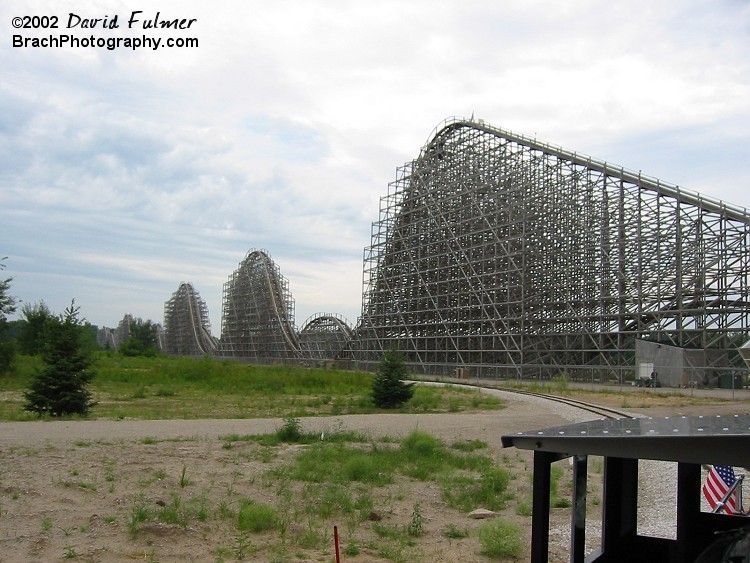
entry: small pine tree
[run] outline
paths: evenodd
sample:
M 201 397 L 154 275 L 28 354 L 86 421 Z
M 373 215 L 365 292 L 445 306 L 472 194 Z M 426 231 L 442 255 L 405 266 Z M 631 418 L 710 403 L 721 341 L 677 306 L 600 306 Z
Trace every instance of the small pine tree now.
M 89 369 L 93 363 L 90 347 L 85 340 L 85 327 L 79 317 L 79 310 L 73 301 L 64 314 L 57 317 L 51 317 L 46 324 L 44 334 L 45 344 L 42 352 L 45 368 L 33 376 L 29 391 L 23 394 L 27 402 L 23 409 L 40 415 L 62 416 L 72 414 L 88 414 L 90 408 L 95 404 L 91 399 L 92 395 L 85 386 L 94 378 L 94 373 Z
M 397 408 L 409 401 L 413 395 L 414 391 L 413 387 L 414 383 L 407 383 L 403 381 L 409 374 L 408 369 L 399 353 L 392 349 L 385 354 L 372 385 L 372 396 L 374 404 L 379 408 Z

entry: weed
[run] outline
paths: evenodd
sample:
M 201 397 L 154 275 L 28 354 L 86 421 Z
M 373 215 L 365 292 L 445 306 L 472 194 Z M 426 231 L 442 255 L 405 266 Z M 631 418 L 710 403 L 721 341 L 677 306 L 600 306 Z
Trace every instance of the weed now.
M 223 500 L 219 502 L 217 509 L 217 514 L 220 519 L 233 519 L 236 515 L 229 505 L 229 501 Z
M 564 473 L 563 469 L 557 465 L 552 465 L 550 477 L 550 505 L 554 508 L 569 508 L 572 504 L 569 499 L 559 496 L 559 482 Z
M 290 443 L 299 443 L 303 441 L 304 436 L 301 429 L 301 423 L 299 418 L 290 417 L 284 419 L 284 424 L 276 433 L 276 435 L 280 441 Z
M 341 553 L 348 556 L 355 556 L 360 554 L 359 543 L 355 540 L 351 540 L 341 551 Z
M 518 524 L 498 518 L 497 518 L 482 525 L 479 529 L 479 541 L 482 547 L 482 553 L 490 557 L 505 558 L 516 558 L 520 557 L 524 550 L 523 531 Z
M 532 516 L 532 507 L 530 501 L 522 501 L 517 504 L 515 510 L 516 514 L 521 516 L 528 517 Z
M 469 533 L 466 529 L 460 529 L 454 524 L 452 523 L 447 525 L 443 531 L 443 535 L 447 538 L 452 539 L 459 539 L 468 537 Z
M 105 474 L 105 481 L 109 482 L 111 483 L 115 481 L 114 466 L 114 462 L 110 461 L 105 462 L 104 470 Z
M 424 520 L 421 511 L 419 503 L 414 503 L 413 510 L 409 524 L 407 526 L 406 530 L 409 535 L 413 537 L 419 537 L 425 534 L 424 524 Z
M 598 474 L 602 474 L 604 466 L 604 458 L 597 456 L 589 456 L 589 464 L 592 472 Z
M 216 563 L 223 563 L 225 560 L 225 558 L 230 556 L 231 552 L 228 548 L 221 546 L 215 547 L 214 553 L 216 556 Z
M 172 501 L 161 509 L 157 515 L 157 520 L 165 524 L 172 524 L 186 527 L 188 523 L 188 519 L 181 507 L 181 500 L 178 495 L 172 493 Z
M 158 442 L 155 438 L 151 437 L 143 437 L 145 438 L 141 439 L 140 443 L 146 445 L 153 445 L 158 443 Z
M 78 557 L 78 553 L 76 551 L 74 546 L 65 546 L 65 551 L 63 555 L 64 560 L 65 559 L 71 559 L 76 558 Z
M 140 524 L 150 519 L 151 518 L 151 514 L 146 504 L 145 498 L 140 494 L 134 501 L 130 516 L 128 522 L 128 530 L 132 538 L 136 536 L 140 528 Z
M 192 484 L 192 482 L 186 475 L 186 467 L 184 464 L 183 466 L 179 480 L 179 487 L 184 488 Z
M 296 539 L 296 543 L 302 548 L 307 549 L 313 549 L 323 547 L 327 544 L 327 534 L 318 528 L 313 526 L 312 522 L 308 522 L 308 526 L 306 530 L 299 535 Z
M 355 510 L 358 512 L 360 520 L 365 520 L 373 512 L 374 506 L 374 502 L 372 498 L 369 494 L 364 494 L 355 501 L 354 506 Z
M 48 531 L 53 527 L 53 523 L 51 519 L 47 517 L 46 517 L 42 519 L 41 528 L 44 532 Z
M 111 524 L 115 524 L 117 520 L 118 519 L 114 516 L 108 515 L 103 517 L 103 521 L 106 523 Z
M 236 538 L 234 548 L 234 554 L 236 558 L 240 560 L 244 560 L 246 556 L 254 554 L 256 550 L 248 536 L 243 533 Z

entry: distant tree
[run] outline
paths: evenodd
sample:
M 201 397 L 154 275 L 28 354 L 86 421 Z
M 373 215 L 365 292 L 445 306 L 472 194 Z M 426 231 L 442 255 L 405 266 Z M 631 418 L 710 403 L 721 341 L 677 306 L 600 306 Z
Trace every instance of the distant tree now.
M 90 369 L 93 363 L 93 358 L 86 325 L 79 317 L 80 310 L 73 301 L 61 316 L 50 318 L 45 326 L 42 355 L 45 365 L 43 369 L 32 377 L 29 390 L 24 395 L 27 402 L 24 409 L 39 415 L 61 416 L 72 414 L 87 414 L 93 405 L 92 396 L 87 387 L 94 377 L 94 372 Z
M 7 317 L 15 312 L 16 308 L 15 305 L 16 301 L 14 297 L 9 294 L 9 291 L 12 278 L 7 278 L 0 281 L 0 374 L 7 373 L 12 366 L 15 356 L 15 342 L 7 336 L 9 327 Z M 0 272 L 6 267 L 3 263 L 8 257 L 3 257 L 0 261 Z
M 129 327 L 129 336 L 128 340 L 121 344 L 118 350 L 124 355 L 129 356 L 145 356 L 152 357 L 158 355 L 158 325 L 149 320 L 143 321 L 140 317 L 131 321 Z
M 18 336 L 18 342 L 21 353 L 29 355 L 36 355 L 42 353 L 44 345 L 44 332 L 46 324 L 53 317 L 52 313 L 43 300 L 42 302 L 31 304 L 24 304 L 21 310 L 24 319 L 19 323 Z
M 403 380 L 409 376 L 409 372 L 401 355 L 395 350 L 391 348 L 384 356 L 372 385 L 371 392 L 374 404 L 380 408 L 397 408 L 410 400 L 414 394 L 413 383 L 407 383 Z

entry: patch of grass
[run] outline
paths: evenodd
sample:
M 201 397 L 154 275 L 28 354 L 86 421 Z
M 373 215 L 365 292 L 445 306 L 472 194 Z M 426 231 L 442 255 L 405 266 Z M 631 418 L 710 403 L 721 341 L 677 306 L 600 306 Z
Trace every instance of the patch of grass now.
M 95 419 L 175 419 L 204 418 L 295 417 L 306 415 L 360 414 L 377 412 L 370 395 L 373 376 L 367 373 L 278 365 L 251 365 L 216 358 L 128 357 L 110 352 L 96 352 L 96 375 L 89 388 L 99 401 L 88 417 Z M 413 400 L 394 412 L 461 412 L 501 408 L 505 405 L 492 395 L 464 389 L 416 386 Z M 23 410 L 23 392 L 34 372 L 42 367 L 40 359 L 18 355 L 17 366 L 0 380 L 0 391 L 5 395 L 0 405 L 0 420 L 34 420 L 36 416 Z
M 274 507 L 268 504 L 258 503 L 248 499 L 242 499 L 238 513 L 237 526 L 238 530 L 256 533 L 274 529 L 278 526 L 279 517 Z
M 307 529 L 300 534 L 295 538 L 295 542 L 302 548 L 307 549 L 315 549 L 322 548 L 328 545 L 330 540 L 328 530 L 322 527 L 314 526 L 312 522 L 308 522 Z
M 443 497 L 447 504 L 465 512 L 469 512 L 479 507 L 491 510 L 503 509 L 508 498 L 506 491 L 510 478 L 510 474 L 506 469 L 498 467 L 492 467 L 485 470 L 477 477 L 461 474 L 453 474 L 444 478 L 441 482 Z
M 362 453 L 355 453 L 348 458 L 343 464 L 342 471 L 345 478 L 350 481 L 355 481 L 363 483 L 376 483 L 382 481 L 380 474 L 380 468 L 374 458 L 363 451 Z
M 325 485 L 315 484 L 304 488 L 303 497 L 306 502 L 306 512 L 320 518 L 330 518 L 336 515 L 353 513 L 355 509 L 355 502 L 353 501 L 349 487 L 342 485 L 330 483 Z
M 523 534 L 523 530 L 518 524 L 498 518 L 484 523 L 479 529 L 479 541 L 482 547 L 482 553 L 490 557 L 503 558 L 517 558 L 522 555 L 524 547 Z
M 476 439 L 471 440 L 462 440 L 452 443 L 450 447 L 453 449 L 464 452 L 473 452 L 479 450 L 488 448 L 488 444 L 482 440 Z

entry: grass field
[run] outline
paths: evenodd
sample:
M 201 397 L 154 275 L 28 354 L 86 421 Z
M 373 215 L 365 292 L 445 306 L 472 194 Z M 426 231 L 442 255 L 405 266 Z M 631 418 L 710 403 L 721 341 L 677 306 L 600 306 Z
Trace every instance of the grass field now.
M 329 416 L 382 412 L 373 405 L 370 395 L 372 375 L 367 373 L 291 366 L 261 366 L 208 358 L 196 359 L 167 357 L 147 358 L 127 357 L 110 353 L 99 353 L 95 366 L 96 376 L 90 387 L 98 404 L 91 410 L 90 419 L 164 419 Z M 476 391 L 453 387 L 417 387 L 414 397 L 406 406 L 391 412 L 431 413 L 438 412 L 467 412 L 502 408 L 503 404 L 499 399 Z M 39 358 L 21 356 L 14 372 L 0 379 L 0 420 L 32 420 L 36 416 L 23 410 L 23 394 L 34 371 L 42 367 Z

